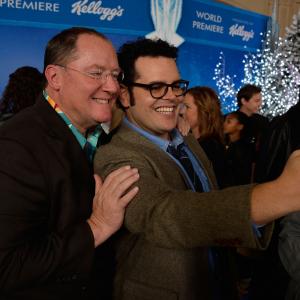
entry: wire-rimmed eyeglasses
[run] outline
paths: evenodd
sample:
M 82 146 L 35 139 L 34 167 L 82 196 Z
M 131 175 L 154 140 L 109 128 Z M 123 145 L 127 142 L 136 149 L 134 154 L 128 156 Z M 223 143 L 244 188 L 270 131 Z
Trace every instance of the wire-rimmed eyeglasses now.
M 124 78 L 124 74 L 122 70 L 118 70 L 112 71 L 104 70 L 100 68 L 94 71 L 87 72 L 75 69 L 68 66 L 60 65 L 61 64 L 57 64 L 55 65 L 65 69 L 70 70 L 77 72 L 81 74 L 89 77 L 96 80 L 101 80 L 103 81 L 110 77 L 115 81 L 120 83 L 123 79 Z
M 172 90 L 173 94 L 177 97 L 184 95 L 188 89 L 189 81 L 183 80 L 178 80 L 170 84 L 162 82 L 156 82 L 149 84 L 140 83 L 136 82 L 126 82 L 125 85 L 130 86 L 140 87 L 145 89 L 149 91 L 152 97 L 156 99 L 161 99 L 167 94 L 169 86 Z

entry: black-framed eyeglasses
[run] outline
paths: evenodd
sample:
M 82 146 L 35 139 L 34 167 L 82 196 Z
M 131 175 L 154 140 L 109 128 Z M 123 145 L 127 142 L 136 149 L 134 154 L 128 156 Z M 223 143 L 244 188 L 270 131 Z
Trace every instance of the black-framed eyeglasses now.
M 162 82 L 156 82 L 149 84 L 140 83 L 136 82 L 127 82 L 126 85 L 129 86 L 141 87 L 149 91 L 152 97 L 156 99 L 161 99 L 167 94 L 169 86 L 172 90 L 173 94 L 177 97 L 184 95 L 188 89 L 189 81 L 183 80 L 179 80 L 170 84 Z
M 67 70 L 69 69 L 70 70 L 77 72 L 81 74 L 89 77 L 95 80 L 99 80 L 104 81 L 110 76 L 113 80 L 120 83 L 123 79 L 124 78 L 124 74 L 122 70 L 116 70 L 112 71 L 99 69 L 93 71 L 87 72 L 75 69 L 68 66 L 57 64 L 56 65 Z

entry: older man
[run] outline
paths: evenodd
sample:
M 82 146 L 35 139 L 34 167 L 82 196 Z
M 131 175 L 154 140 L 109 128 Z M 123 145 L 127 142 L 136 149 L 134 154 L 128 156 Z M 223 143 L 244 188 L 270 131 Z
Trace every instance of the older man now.
M 99 124 L 111 119 L 111 108 L 119 92 L 118 79 L 122 76 L 115 51 L 110 41 L 103 35 L 91 29 L 83 28 L 72 28 L 63 31 L 50 40 L 45 51 L 44 73 L 47 80 L 46 87 L 35 105 L 14 117 L 2 126 L 0 132 L 0 187 L 1 191 L 0 212 L 0 299 L 105 299 L 109 298 L 110 276 L 112 269 L 100 245 L 121 226 L 126 205 L 137 194 L 137 187 L 131 188 L 138 178 L 137 170 L 126 166 L 110 174 L 103 183 L 98 176 L 93 177 L 92 157 L 97 146 L 105 142 L 105 134 Z

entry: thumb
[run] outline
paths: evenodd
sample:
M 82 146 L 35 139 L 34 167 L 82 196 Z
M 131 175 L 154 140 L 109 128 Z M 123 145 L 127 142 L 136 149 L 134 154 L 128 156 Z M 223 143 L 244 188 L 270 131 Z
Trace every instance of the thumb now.
M 102 186 L 103 184 L 103 182 L 100 176 L 96 174 L 94 174 L 95 184 L 95 194 L 97 194 Z

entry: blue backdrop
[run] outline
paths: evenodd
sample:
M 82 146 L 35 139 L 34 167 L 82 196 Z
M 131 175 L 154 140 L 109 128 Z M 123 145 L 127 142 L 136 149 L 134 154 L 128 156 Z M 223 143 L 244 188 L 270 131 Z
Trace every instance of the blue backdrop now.
M 202 85 L 207 85 L 217 90 L 213 79 L 215 67 L 221 50 L 225 54 L 227 67 L 226 72 L 230 74 L 236 74 L 238 78 L 243 76 L 242 60 L 245 52 L 252 52 L 261 47 L 261 33 L 266 31 L 268 17 L 205 0 L 107 0 L 99 1 L 79 0 L 30 1 L 14 0 L 0 0 L 0 93 L 1 95 L 8 79 L 8 75 L 20 66 L 29 65 L 34 66 L 41 70 L 43 69 L 43 54 L 47 41 L 60 30 L 72 26 L 85 26 L 92 27 L 106 34 L 112 41 L 117 48 L 126 41 L 135 39 L 140 36 L 160 37 L 179 47 L 179 67 L 183 78 L 191 81 L 189 86 Z

